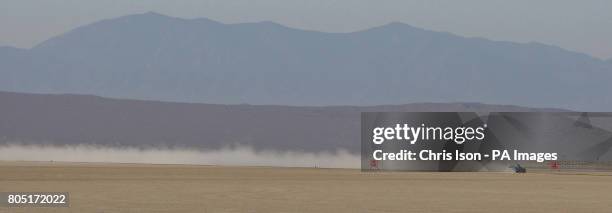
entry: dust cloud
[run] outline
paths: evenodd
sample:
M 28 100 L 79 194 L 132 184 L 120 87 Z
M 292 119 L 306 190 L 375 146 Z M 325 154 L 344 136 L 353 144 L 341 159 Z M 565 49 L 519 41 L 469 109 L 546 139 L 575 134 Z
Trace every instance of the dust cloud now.
M 290 151 L 256 150 L 248 146 L 239 146 L 229 147 L 213 150 L 203 150 L 183 148 L 153 148 L 119 147 L 83 144 L 79 145 L 39 145 L 5 144 L 0 146 L 0 161 L 43 161 L 76 162 L 115 163 L 173 164 L 213 165 L 236 166 L 263 166 L 341 168 L 360 168 L 360 155 L 343 151 L 313 153 Z

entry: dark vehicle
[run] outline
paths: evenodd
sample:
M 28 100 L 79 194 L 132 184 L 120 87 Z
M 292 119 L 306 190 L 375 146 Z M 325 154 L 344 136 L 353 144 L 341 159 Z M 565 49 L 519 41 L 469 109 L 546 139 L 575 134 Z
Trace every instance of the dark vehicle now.
M 517 164 L 510 166 L 510 168 L 512 168 L 515 173 L 526 173 L 526 168 L 522 167 L 521 165 L 517 163 Z

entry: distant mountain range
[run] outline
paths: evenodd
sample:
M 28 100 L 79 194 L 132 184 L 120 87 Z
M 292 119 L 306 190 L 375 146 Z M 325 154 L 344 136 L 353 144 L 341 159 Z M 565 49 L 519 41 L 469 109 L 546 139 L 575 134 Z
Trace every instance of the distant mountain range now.
M 612 83 L 612 64 L 588 55 L 538 43 L 519 43 L 492 41 L 480 38 L 466 38 L 448 33 L 423 30 L 399 22 L 352 33 L 328 33 L 294 29 L 270 22 L 224 24 L 207 19 L 180 19 L 153 13 L 145 13 L 106 20 L 80 27 L 60 36 L 48 40 L 30 49 L 0 48 L 0 90 L 35 93 L 65 93 L 88 94 L 122 98 L 224 104 L 261 104 L 313 106 L 322 105 L 372 105 L 426 102 L 475 102 L 604 111 L 612 110 Z
M 488 105 L 473 103 L 455 103 L 441 104 L 431 103 L 362 107 L 346 106 L 324 107 L 255 106 L 249 105 L 224 105 L 125 100 L 82 95 L 47 95 L 0 92 L 0 145 L 8 143 L 65 145 L 70 144 L 93 144 L 110 146 L 155 147 L 182 147 L 206 149 L 212 149 L 235 145 L 246 145 L 258 150 L 300 151 L 309 152 L 332 151 L 339 149 L 358 153 L 360 148 L 360 112 L 389 111 L 451 111 L 485 112 L 492 111 L 508 112 L 517 111 L 561 111 L 557 109 L 536 109 L 514 106 Z

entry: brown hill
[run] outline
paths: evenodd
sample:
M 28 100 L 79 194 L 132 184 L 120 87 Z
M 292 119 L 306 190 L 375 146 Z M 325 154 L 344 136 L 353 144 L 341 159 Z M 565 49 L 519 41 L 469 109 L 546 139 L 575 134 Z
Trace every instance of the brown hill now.
M 358 152 L 360 135 L 360 112 L 365 111 L 531 111 L 546 110 L 512 106 L 490 105 L 471 103 L 427 103 L 362 107 L 346 106 L 314 107 L 234 105 L 199 104 L 113 99 L 82 95 L 53 95 L 0 92 L 0 143 L 51 144 L 84 144 L 125 145 L 142 147 L 158 146 L 205 148 L 218 148 L 230 145 L 248 145 L 258 149 L 313 151 L 343 149 Z

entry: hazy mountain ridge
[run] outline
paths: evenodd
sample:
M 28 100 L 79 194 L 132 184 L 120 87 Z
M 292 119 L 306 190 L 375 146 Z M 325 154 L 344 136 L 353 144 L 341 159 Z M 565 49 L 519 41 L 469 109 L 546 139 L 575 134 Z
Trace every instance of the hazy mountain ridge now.
M 470 112 L 505 111 L 561 111 L 557 109 L 536 109 L 513 106 L 490 105 L 475 103 L 428 103 L 363 107 L 351 106 L 313 107 L 231 105 L 179 103 L 112 99 L 86 95 L 53 95 L 0 92 L 0 143 L 49 144 L 61 145 L 66 144 L 94 144 L 108 146 L 155 147 L 159 146 L 216 149 L 234 145 L 246 145 L 258 150 L 287 150 L 312 152 L 346 150 L 357 153 L 360 147 L 360 111 L 466 111 Z
M 81 27 L 42 43 L 29 50 L 0 50 L 10 56 L 0 60 L 1 73 L 0 90 L 22 92 L 92 94 L 113 97 L 174 101 L 231 104 L 320 105 L 369 105 L 423 102 L 479 102 L 513 104 L 531 106 L 549 106 L 585 110 L 604 110 L 612 107 L 612 98 L 606 93 L 612 89 L 608 83 L 612 76 L 612 64 L 585 54 L 567 51 L 557 47 L 535 43 L 524 44 L 493 41 L 480 38 L 466 38 L 447 33 L 424 30 L 401 23 L 395 23 L 351 33 L 327 33 L 294 29 L 270 22 L 234 24 L 224 24 L 203 18 L 189 20 L 169 17 L 154 13 L 147 13 L 106 20 Z

